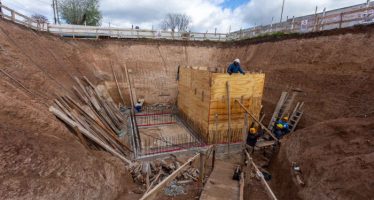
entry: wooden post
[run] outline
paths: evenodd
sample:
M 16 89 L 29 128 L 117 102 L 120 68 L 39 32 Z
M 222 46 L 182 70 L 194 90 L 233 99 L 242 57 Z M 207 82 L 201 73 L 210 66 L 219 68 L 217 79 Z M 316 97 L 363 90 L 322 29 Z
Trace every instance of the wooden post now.
M 264 178 L 264 177 L 262 173 L 258 168 L 257 166 L 253 161 L 253 159 L 252 159 L 247 151 L 245 151 L 245 153 L 249 163 L 249 165 L 251 165 L 253 166 L 255 171 L 257 175 L 261 180 L 262 185 L 265 187 L 265 190 L 268 196 L 273 200 L 277 200 L 277 198 L 266 181 Z
M 231 134 L 231 110 L 230 93 L 230 85 L 229 81 L 226 82 L 227 96 L 227 100 L 228 122 L 228 155 L 230 155 L 230 150 Z
M 245 182 L 244 178 L 244 174 L 245 173 L 241 172 L 240 179 L 240 190 L 239 195 L 240 193 L 240 200 L 244 200 L 244 186 Z
M 215 133 L 213 135 L 213 144 L 215 145 L 217 143 L 216 138 L 217 133 L 218 135 L 218 115 L 216 112 L 215 117 Z
M 242 133 L 242 150 L 245 150 L 246 144 L 246 138 L 248 137 L 246 137 L 248 133 L 249 123 L 249 118 L 248 113 L 245 113 L 244 116 L 244 127 Z M 242 160 L 244 160 L 245 159 L 244 154 L 240 154 L 242 155 Z
M 204 170 L 205 171 L 204 167 L 205 163 L 205 152 L 201 151 L 200 152 L 200 159 L 199 174 L 199 180 L 201 184 L 201 186 L 203 186 L 204 180 L 204 175 L 205 177 L 204 172 L 205 174 Z
M 212 163 L 212 169 L 214 169 L 215 162 L 216 150 L 216 142 L 217 144 L 216 137 L 218 136 L 216 136 L 218 133 L 218 115 L 216 112 L 215 117 L 215 132 L 213 136 L 213 148 Z

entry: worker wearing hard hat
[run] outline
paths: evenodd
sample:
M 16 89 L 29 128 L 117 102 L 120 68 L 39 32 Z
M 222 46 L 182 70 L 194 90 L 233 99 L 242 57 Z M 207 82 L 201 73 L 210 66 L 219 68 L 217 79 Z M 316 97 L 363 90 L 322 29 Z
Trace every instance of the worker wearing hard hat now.
M 279 139 L 284 135 L 286 135 L 289 131 L 289 127 L 288 122 L 289 118 L 286 116 L 284 117 L 278 121 L 276 122 L 274 132 L 275 136 Z
M 254 128 L 250 128 L 247 138 L 246 143 L 252 150 L 251 151 L 252 154 L 254 152 L 255 146 L 257 142 L 258 138 L 260 138 L 264 134 L 262 130 L 257 129 L 253 127 Z
M 233 63 L 230 64 L 227 70 L 227 73 L 230 75 L 234 73 L 240 73 L 244 75 L 245 73 L 242 69 L 240 65 L 240 61 L 237 57 L 233 62 Z

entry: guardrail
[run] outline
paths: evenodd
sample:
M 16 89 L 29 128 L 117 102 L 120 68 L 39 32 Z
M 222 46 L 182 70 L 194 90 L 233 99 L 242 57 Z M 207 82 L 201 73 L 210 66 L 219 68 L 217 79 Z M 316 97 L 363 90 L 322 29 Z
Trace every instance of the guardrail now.
M 43 31 L 47 31 L 47 23 L 41 23 L 31 18 L 16 11 L 1 4 L 0 5 L 1 10 L 0 15 L 1 18 L 7 19 L 14 22 L 25 26 L 31 28 L 35 30 Z
M 237 40 L 252 38 L 261 36 L 265 35 L 269 35 L 277 33 L 303 33 L 327 30 L 351 27 L 358 25 L 374 23 L 374 5 L 366 4 L 361 4 L 349 8 L 333 10 L 306 16 L 289 19 L 284 22 L 261 26 L 258 26 L 251 28 L 230 33 L 227 37 Z
M 181 40 L 204 41 L 204 40 L 221 41 L 227 41 L 227 34 L 217 33 L 208 33 L 186 32 L 178 32 L 162 31 L 139 29 L 129 29 L 123 28 L 103 27 L 89 26 L 73 25 L 55 25 L 49 24 L 48 27 L 49 32 L 63 36 L 76 38 L 77 37 L 82 37 L 97 38 L 101 37 L 120 38 L 131 38 L 138 39 L 142 38 L 151 39 Z

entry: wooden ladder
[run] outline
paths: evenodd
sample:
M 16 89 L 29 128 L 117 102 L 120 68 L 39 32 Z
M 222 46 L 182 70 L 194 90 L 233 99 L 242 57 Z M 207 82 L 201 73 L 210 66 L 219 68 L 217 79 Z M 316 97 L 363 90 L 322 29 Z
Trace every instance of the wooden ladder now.
M 292 114 L 289 120 L 289 125 L 290 133 L 292 133 L 295 129 L 301 118 L 304 112 L 303 107 L 304 106 L 304 102 L 298 102 L 295 108 L 294 109 Z
M 282 108 L 287 98 L 288 94 L 287 92 L 282 92 L 281 96 L 278 102 L 274 112 L 270 121 L 268 127 L 269 130 L 273 131 L 274 126 L 279 116 L 280 111 Z
M 279 112 L 278 118 L 282 118 L 289 115 L 289 112 L 296 97 L 298 93 L 299 92 L 294 91 L 291 95 L 288 95 L 286 100 L 282 106 Z

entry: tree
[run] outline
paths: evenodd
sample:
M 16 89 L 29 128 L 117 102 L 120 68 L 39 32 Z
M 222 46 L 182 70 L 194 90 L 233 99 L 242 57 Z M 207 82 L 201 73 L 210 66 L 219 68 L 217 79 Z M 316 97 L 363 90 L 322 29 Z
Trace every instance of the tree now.
M 186 14 L 170 13 L 168 14 L 167 14 L 161 24 L 161 27 L 164 31 L 165 30 L 171 29 L 173 32 L 177 30 L 180 32 L 188 31 L 187 30 L 191 22 L 191 20 L 190 16 L 186 15 Z
M 37 23 L 40 24 L 48 23 L 48 21 L 47 17 L 43 16 L 45 15 L 37 14 L 33 14 L 31 17 L 32 20 Z
M 97 26 L 101 24 L 101 22 L 102 16 L 100 11 L 99 10 L 99 0 L 61 0 L 58 5 L 59 8 L 61 12 L 62 18 L 69 24 L 84 25 Z

